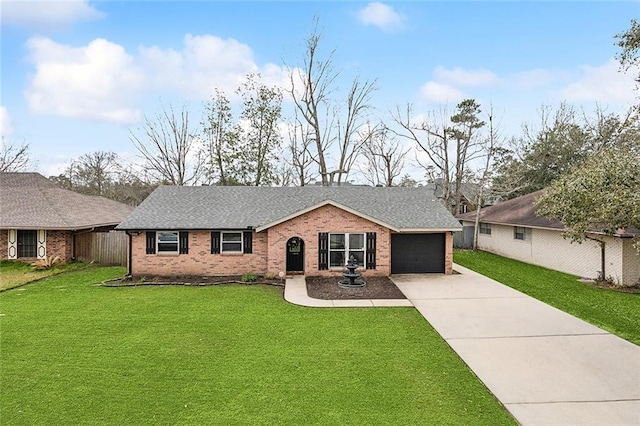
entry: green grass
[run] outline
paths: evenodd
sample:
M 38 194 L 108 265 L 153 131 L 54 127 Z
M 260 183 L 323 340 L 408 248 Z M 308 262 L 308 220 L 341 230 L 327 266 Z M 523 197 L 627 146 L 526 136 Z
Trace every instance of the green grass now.
M 632 342 L 640 346 L 640 294 L 622 292 L 611 289 L 598 288 L 586 283 L 579 282 L 578 277 L 510 259 L 486 252 L 457 251 L 453 254 L 455 262 L 520 291 Z
M 59 275 L 0 294 L 1 425 L 74 424 L 253 424 L 357 424 L 460 424 L 489 425 L 514 424 L 513 419 L 414 308 L 313 309 L 292 305 L 282 300 L 282 288 L 259 285 L 227 285 L 204 287 L 154 286 L 108 288 L 92 284 L 124 274 L 123 268 L 96 268 Z
M 36 270 L 28 263 L 18 261 L 4 260 L 0 260 L 0 292 L 13 288 L 21 286 L 27 283 L 51 276 L 63 272 L 83 268 L 89 266 L 85 263 L 79 262 L 74 262 L 66 264 L 58 265 L 50 269 L 42 270 Z

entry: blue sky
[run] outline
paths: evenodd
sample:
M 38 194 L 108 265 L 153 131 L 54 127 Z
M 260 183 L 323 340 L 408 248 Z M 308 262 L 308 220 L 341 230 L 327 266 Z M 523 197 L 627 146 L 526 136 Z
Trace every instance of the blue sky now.
M 129 139 L 129 131 L 139 128 L 139 119 L 159 112 L 160 104 L 189 105 L 194 123 L 199 122 L 202 105 L 217 86 L 230 94 L 248 72 L 261 72 L 266 83 L 284 84 L 287 80 L 284 64 L 300 65 L 314 16 L 318 16 L 323 35 L 321 55 L 336 47 L 334 65 L 346 79 L 358 74 L 364 79 L 378 79 L 374 100 L 376 115 L 385 120 L 396 106 L 411 102 L 418 114 L 453 105 L 465 98 L 476 98 L 487 111 L 491 103 L 507 134 L 516 134 L 523 122 L 536 123 L 541 104 L 556 106 L 563 100 L 590 109 L 597 103 L 614 113 L 628 107 L 636 98 L 632 73 L 619 73 L 613 35 L 629 28 L 631 18 L 640 18 L 640 2 L 554 2 L 479 1 L 465 2 L 332 2 L 102 1 L 1 1 L 2 34 L 1 131 L 6 140 L 29 143 L 39 171 L 46 175 L 59 174 L 72 158 L 99 150 L 114 151 L 132 160 L 136 153 Z

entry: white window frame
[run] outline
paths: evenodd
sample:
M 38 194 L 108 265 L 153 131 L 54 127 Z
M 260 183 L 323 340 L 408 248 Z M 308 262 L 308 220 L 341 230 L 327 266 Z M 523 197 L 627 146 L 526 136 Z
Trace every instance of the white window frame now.
M 163 231 L 156 231 L 156 254 L 179 254 L 180 244 L 179 235 L 179 231 L 170 231 L 167 230 Z M 173 241 L 161 241 L 161 234 L 175 234 L 176 238 L 175 243 L 176 243 L 176 247 L 175 251 L 171 250 L 160 250 L 160 244 L 164 244 L 173 243 Z
M 328 238 L 328 265 L 330 269 L 340 269 L 344 268 L 344 264 L 339 266 L 331 264 L 331 252 L 344 252 L 344 263 L 346 264 L 349 258 L 349 253 L 352 251 L 358 251 L 363 253 L 363 264 L 358 266 L 366 269 L 367 249 L 367 234 L 363 232 L 348 233 L 336 232 L 334 233 L 329 233 Z M 336 249 L 331 249 L 331 239 L 332 235 L 344 235 L 345 246 L 344 248 Z M 350 247 L 350 235 L 361 235 L 362 237 L 363 244 L 361 248 L 356 248 Z
M 220 238 L 220 253 L 235 254 L 239 254 L 244 253 L 244 236 L 243 231 L 222 231 Z M 240 241 L 234 241 L 236 240 L 231 241 L 229 240 L 225 241 L 225 235 L 229 235 L 232 234 L 240 234 Z M 240 250 L 225 250 L 224 247 L 225 243 L 228 244 L 240 244 Z
M 525 227 L 515 226 L 514 229 L 514 239 L 520 241 L 524 241 L 526 242 L 531 241 L 531 228 Z M 521 234 L 522 238 L 517 237 Z
M 479 234 L 490 236 L 492 231 L 491 226 L 491 224 L 489 223 L 480 222 L 479 227 Z

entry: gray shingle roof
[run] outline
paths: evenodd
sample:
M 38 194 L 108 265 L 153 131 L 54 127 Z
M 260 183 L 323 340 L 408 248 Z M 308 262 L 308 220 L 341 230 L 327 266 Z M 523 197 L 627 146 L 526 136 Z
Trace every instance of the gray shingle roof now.
M 543 189 L 535 192 L 514 198 L 494 205 L 489 207 L 482 208 L 480 212 L 480 221 L 488 223 L 502 224 L 535 227 L 549 228 L 562 230 L 564 227 L 562 223 L 557 221 L 552 221 L 544 217 L 537 215 L 536 208 L 534 203 L 536 198 L 543 194 Z M 475 220 L 476 211 L 458 215 L 457 218 L 465 220 Z
M 0 173 L 0 229 L 37 229 L 68 230 L 85 229 L 102 226 L 112 226 L 118 224 L 133 211 L 133 207 L 102 197 L 85 195 L 63 189 L 43 176 L 37 173 Z
M 450 213 L 423 188 L 380 188 L 351 186 L 345 187 L 221 187 L 214 186 L 194 187 L 162 186 L 157 189 L 126 219 L 116 228 L 128 230 L 161 229 L 244 229 L 249 227 L 260 230 L 324 204 L 333 204 L 395 230 L 461 230 L 460 224 Z

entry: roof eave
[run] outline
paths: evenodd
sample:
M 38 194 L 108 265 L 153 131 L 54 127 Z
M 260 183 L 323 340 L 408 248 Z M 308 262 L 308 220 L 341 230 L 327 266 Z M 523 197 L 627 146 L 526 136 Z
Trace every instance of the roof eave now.
M 261 232 L 267 229 L 317 209 L 324 206 L 330 205 L 367 220 L 389 229 L 395 232 L 398 232 L 398 228 L 372 217 L 338 203 L 332 200 L 327 200 L 283 217 L 275 221 L 254 228 L 256 232 Z

